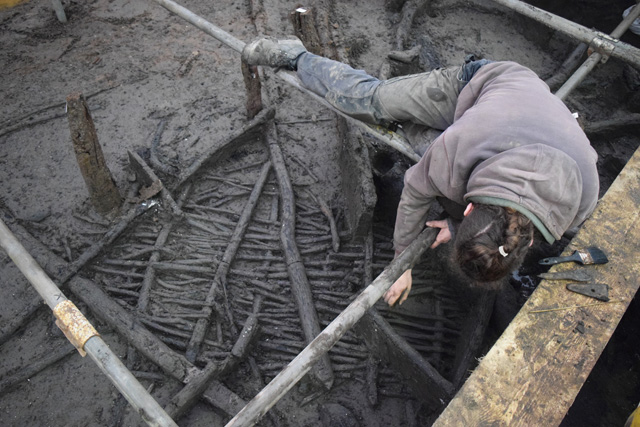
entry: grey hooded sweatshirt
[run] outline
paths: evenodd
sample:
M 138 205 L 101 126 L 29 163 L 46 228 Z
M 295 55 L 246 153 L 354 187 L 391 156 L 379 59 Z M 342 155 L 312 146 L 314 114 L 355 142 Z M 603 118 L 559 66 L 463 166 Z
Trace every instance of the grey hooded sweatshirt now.
M 560 238 L 567 229 L 579 225 L 593 212 L 598 198 L 599 182 L 596 166 L 597 155 L 576 120 L 561 100 L 551 94 L 547 85 L 531 70 L 514 62 L 494 62 L 482 67 L 460 93 L 456 107 L 454 122 L 433 142 L 419 162 L 406 172 L 403 191 L 398 209 L 394 235 L 395 253 L 401 252 L 422 230 L 429 211 L 436 197 L 443 197 L 462 206 L 470 202 L 511 207 L 529 217 L 549 243 Z

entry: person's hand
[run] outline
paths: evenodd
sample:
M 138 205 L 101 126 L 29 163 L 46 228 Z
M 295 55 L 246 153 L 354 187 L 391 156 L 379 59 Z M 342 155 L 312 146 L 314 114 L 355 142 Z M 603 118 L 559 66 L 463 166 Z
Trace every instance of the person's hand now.
M 387 291 L 384 295 L 384 301 L 392 307 L 397 301 L 400 306 L 407 298 L 411 289 L 412 282 L 411 269 L 407 269 L 396 281 Z
M 437 220 L 435 221 L 430 221 L 426 222 L 426 226 L 433 228 L 439 228 L 441 229 L 431 247 L 433 249 L 440 245 L 440 244 L 449 242 L 451 239 L 451 233 L 449 229 L 448 222 L 447 220 Z

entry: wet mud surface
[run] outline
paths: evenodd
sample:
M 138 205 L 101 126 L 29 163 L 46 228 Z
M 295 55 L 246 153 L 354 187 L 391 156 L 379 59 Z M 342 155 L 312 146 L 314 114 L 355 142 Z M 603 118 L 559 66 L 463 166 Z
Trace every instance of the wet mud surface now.
M 119 0 L 63 1 L 69 22 L 59 24 L 48 0 L 34 0 L 0 11 L 0 99 L 0 201 L 4 221 L 11 217 L 63 262 L 74 262 L 114 224 L 94 211 L 75 157 L 65 113 L 65 97 L 80 90 L 86 98 L 108 166 L 128 208 L 138 197 L 139 181 L 129 167 L 129 151 L 139 154 L 164 181 L 187 218 L 176 222 L 166 199 L 131 222 L 121 235 L 80 272 L 101 287 L 126 313 L 140 313 L 141 286 L 152 262 L 156 278 L 139 321 L 178 354 L 185 355 L 236 224 L 270 154 L 262 138 L 253 136 L 222 156 L 207 157 L 247 124 L 240 58 L 236 52 L 152 2 Z M 578 43 L 485 0 L 427 2 L 399 43 L 402 1 L 317 1 L 310 5 L 326 11 L 336 56 L 376 76 L 393 76 L 461 63 L 465 55 L 520 62 L 549 80 Z M 308 274 L 321 329 L 328 324 L 367 282 L 365 242 L 350 240 L 340 161 L 342 135 L 335 115 L 268 72 L 263 73 L 264 104 L 276 107 L 275 126 L 296 199 L 295 226 L 298 246 Z M 221 292 L 216 293 L 216 312 L 193 362 L 199 367 L 225 360 L 246 320 L 256 311 L 262 332 L 245 357 L 221 382 L 238 397 L 247 402 L 306 345 L 279 241 L 281 190 L 273 171 L 266 179 L 244 239 L 234 257 Z M 42 309 L 0 346 L 0 417 L 4 426 L 144 425 L 92 361 L 73 352 L 46 309 Z M 335 382 L 328 392 L 307 377 L 282 399 L 260 425 L 305 426 L 328 425 L 428 425 L 438 411 L 427 407 L 393 369 L 373 357 L 361 337 L 351 331 L 329 352 Z M 625 124 L 623 118 L 640 113 L 640 71 L 613 58 L 593 71 L 565 102 L 578 114 L 599 156 L 602 196 L 640 143 L 638 126 Z M 381 308 L 429 362 L 450 380 L 459 347 L 460 328 L 474 292 L 449 272 L 447 248 L 442 248 L 424 263 L 422 276 L 415 282 L 415 300 L 437 308 L 421 310 L 408 304 L 405 313 Z M 640 399 L 637 303 L 633 302 L 562 425 L 621 425 Z M 280 0 L 199 2 L 188 0 L 183 5 L 246 43 L 260 33 L 283 37 L 292 31 L 289 15 L 297 4 Z M 390 241 L 393 212 L 408 160 L 363 135 L 377 190 L 371 271 L 374 278 L 393 257 Z M 537 284 L 538 258 L 559 253 L 567 241 L 552 246 L 537 244 L 518 274 L 498 292 L 494 313 L 480 349 L 486 351 Z M 125 339 L 81 302 L 77 302 L 110 346 L 163 406 L 182 388 L 182 383 L 130 349 Z M 616 26 L 627 3 L 584 0 L 561 6 L 547 0 L 535 4 L 588 27 L 608 32 Z M 0 255 L 0 329 L 22 313 L 36 295 L 3 251 Z M 185 426 L 224 425 L 232 415 L 201 400 L 178 423 Z M 12 384 L 12 376 L 57 354 L 60 360 Z M 340 244 L 336 249 L 323 202 L 335 217 Z M 389 51 L 412 50 L 409 62 L 387 59 Z M 205 159 L 186 184 L 179 184 L 181 174 Z M 640 47 L 640 36 L 627 34 L 621 40 Z M 171 228 L 158 250 L 158 237 L 170 224 Z M 377 399 L 370 397 L 373 382 Z

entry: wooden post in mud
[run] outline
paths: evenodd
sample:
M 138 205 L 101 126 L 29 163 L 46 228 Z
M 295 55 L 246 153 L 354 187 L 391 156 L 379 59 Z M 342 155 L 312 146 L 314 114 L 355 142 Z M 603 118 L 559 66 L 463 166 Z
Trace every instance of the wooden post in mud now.
M 244 60 L 241 63 L 241 69 L 247 94 L 246 106 L 248 119 L 253 119 L 262 109 L 261 83 L 257 66 L 248 65 Z
M 110 172 L 106 165 L 101 147 L 98 141 L 96 130 L 84 97 L 81 93 L 72 93 L 67 98 L 67 113 L 71 136 L 78 163 L 89 193 L 93 205 L 99 213 L 105 215 L 115 213 L 121 204 L 121 197 Z
M 301 40 L 309 52 L 319 55 L 324 56 L 324 49 L 321 43 L 315 20 L 315 9 L 307 7 L 299 7 L 289 14 L 289 18 L 294 30 L 294 35 L 301 39 Z

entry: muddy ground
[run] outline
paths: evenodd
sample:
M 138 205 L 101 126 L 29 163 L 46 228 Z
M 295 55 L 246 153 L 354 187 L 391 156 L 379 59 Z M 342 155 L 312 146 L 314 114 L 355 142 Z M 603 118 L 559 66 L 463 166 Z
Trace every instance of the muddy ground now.
M 58 22 L 48 0 L 32 0 L 0 11 L 0 63 L 2 67 L 0 118 L 0 198 L 4 215 L 11 215 L 53 253 L 70 263 L 110 228 L 109 220 L 93 210 L 74 154 L 65 113 L 66 95 L 80 91 L 86 96 L 107 164 L 122 196 L 131 201 L 136 182 L 129 167 L 128 149 L 148 160 L 156 158 L 155 169 L 168 182 L 176 182 L 176 175 L 238 132 L 247 122 L 243 81 L 236 52 L 150 1 L 111 0 L 63 1 L 69 23 Z M 410 65 L 387 60 L 387 53 L 397 49 L 395 36 L 403 1 L 316 1 L 327 8 L 331 33 L 339 56 L 375 76 L 389 63 L 391 76 L 460 63 L 467 53 L 498 60 L 513 60 L 528 66 L 544 79 L 552 77 L 577 43 L 485 0 L 463 1 L 435 0 L 416 18 L 403 48 L 422 46 Z M 5 426 L 41 426 L 140 425 L 140 418 L 126 407 L 111 384 L 88 359 L 73 352 L 55 364 L 0 393 L 0 418 Z M 324 222 L 309 193 L 327 201 L 337 217 L 347 249 L 339 157 L 339 136 L 334 115 L 267 72 L 264 80 L 266 104 L 277 106 L 276 120 L 282 150 L 310 222 Z M 329 416 L 335 408 L 346 409 L 352 416 L 341 425 L 426 425 L 433 416 L 388 368 L 381 367 L 381 394 L 376 406 L 363 397 L 365 372 L 351 361 L 329 393 L 317 393 L 305 382 L 292 390 L 265 423 L 294 426 L 337 425 Z M 640 400 L 637 330 L 638 309 L 634 301 L 563 425 L 620 425 Z M 596 69 L 566 101 L 587 126 L 640 112 L 640 73 L 614 58 Z M 200 2 L 187 0 L 181 4 L 245 42 L 262 32 L 279 37 L 292 32 L 289 14 L 300 3 L 281 0 Z M 68 345 L 45 310 L 41 310 L 0 348 L 0 384 L 17 371 Z M 586 0 L 569 2 L 536 1 L 536 5 L 604 33 L 612 30 L 631 1 L 603 2 Z M 607 188 L 640 143 L 637 128 L 625 127 L 589 136 L 599 154 L 602 192 Z M 0 327 L 21 313 L 35 294 L 4 253 L 0 254 Z M 247 401 L 284 365 L 284 359 L 270 362 L 256 353 L 257 368 L 243 363 L 225 384 Z M 226 178 L 234 187 L 245 187 L 254 181 L 257 170 L 250 165 L 266 160 L 263 150 L 249 145 L 216 167 L 212 182 Z M 488 332 L 485 347 L 500 334 L 507 318 L 532 290 L 536 281 L 515 281 L 498 297 L 500 310 Z M 163 405 L 181 388 L 180 383 L 165 376 L 151 364 L 138 358 L 133 366 L 156 399 Z M 151 212 L 137 228 L 128 229 L 117 244 L 108 248 L 101 261 L 157 232 L 164 218 L 161 209 Z M 131 307 L 131 280 L 115 279 L 95 264 L 81 273 L 112 290 L 120 284 L 118 297 L 124 307 Z M 185 426 L 224 425 L 230 416 L 201 402 L 178 423 Z M 376 173 L 403 170 L 409 163 L 375 143 L 367 148 Z M 389 183 L 389 175 L 377 176 L 380 219 L 388 219 L 399 181 Z M 127 343 L 119 335 L 87 312 L 113 350 L 126 361 Z M 262 210 L 268 212 L 278 187 L 272 178 L 267 184 Z M 356 293 L 360 284 L 332 285 L 330 296 Z M 347 343 L 355 348 L 366 362 L 366 349 L 355 335 Z M 377 231 L 381 261 L 385 259 L 384 231 Z M 337 313 L 325 304 L 321 316 L 324 323 Z M 240 288 L 230 287 L 231 297 L 241 301 L 246 296 Z M 629 33 L 622 40 L 640 47 L 640 37 Z M 184 341 L 163 337 L 179 352 Z M 151 146 L 161 122 L 166 125 L 155 147 Z M 536 272 L 530 261 L 521 272 L 525 277 Z M 540 247 L 536 254 L 560 251 L 558 247 Z M 327 233 L 328 224 L 313 227 Z M 213 345 L 207 354 L 219 358 Z M 285 336 L 299 337 L 299 330 Z

